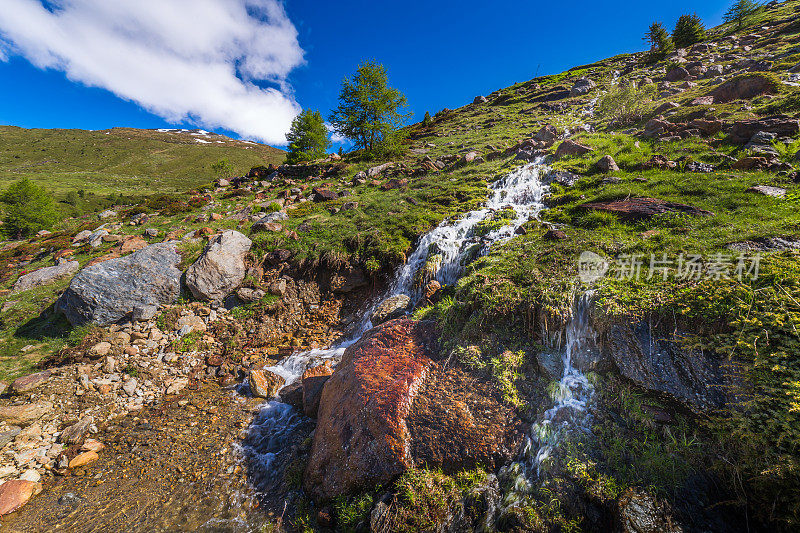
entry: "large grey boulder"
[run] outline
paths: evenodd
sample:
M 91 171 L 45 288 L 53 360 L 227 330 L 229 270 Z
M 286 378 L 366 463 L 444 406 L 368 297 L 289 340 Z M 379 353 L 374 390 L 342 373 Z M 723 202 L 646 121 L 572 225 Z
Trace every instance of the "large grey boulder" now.
M 45 267 L 21 276 L 13 286 L 12 293 L 17 293 L 52 283 L 59 279 L 66 277 L 78 271 L 80 266 L 78 261 L 69 261 L 62 259 L 55 266 Z
M 253 242 L 238 231 L 228 230 L 211 238 L 208 245 L 199 259 L 186 270 L 185 283 L 195 298 L 211 301 L 219 301 L 223 299 L 240 285 L 244 279 L 246 272 L 245 257 Z
M 171 241 L 148 246 L 125 257 L 108 260 L 83 269 L 72 280 L 69 286 L 57 302 L 57 308 L 64 313 L 72 325 L 80 325 L 91 322 L 101 325 L 111 324 L 130 316 L 138 308 L 175 302 L 179 296 L 181 271 L 177 268 L 181 258 L 176 249 L 176 243 Z

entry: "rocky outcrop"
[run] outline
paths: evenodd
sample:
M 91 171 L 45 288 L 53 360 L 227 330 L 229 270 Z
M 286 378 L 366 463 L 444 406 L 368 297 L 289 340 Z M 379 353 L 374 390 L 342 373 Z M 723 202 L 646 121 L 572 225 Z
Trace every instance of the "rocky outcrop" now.
M 302 405 L 303 411 L 308 417 L 315 418 L 318 412 L 322 392 L 324 385 L 332 374 L 333 370 L 330 361 L 327 361 L 321 365 L 307 369 L 303 374 L 301 378 L 302 388 Z
M 570 96 L 573 97 L 584 95 L 589 93 L 593 89 L 595 88 L 595 83 L 591 80 L 587 78 L 581 78 L 576 80 L 572 87 L 570 91 Z
M 800 120 L 784 115 L 779 115 L 775 116 L 756 119 L 738 121 L 733 124 L 728 138 L 729 142 L 742 145 L 747 143 L 757 134 L 761 132 L 771 133 L 781 137 L 792 137 L 800 133 Z
M 637 220 L 649 218 L 656 215 L 672 212 L 676 212 L 696 216 L 709 216 L 714 214 L 711 212 L 691 206 L 674 202 L 653 198 L 626 198 L 626 199 L 602 202 L 598 202 L 583 204 L 581 208 L 613 213 L 626 220 Z
M 357 489 L 390 481 L 413 465 L 408 444 L 409 433 L 406 422 L 413 400 L 429 369 L 437 349 L 436 343 L 437 333 L 433 324 L 405 319 L 399 319 L 369 331 L 356 343 L 347 348 L 336 370 L 324 386 L 318 414 L 318 423 L 304 480 L 306 490 L 315 497 L 326 499 L 350 493 Z
M 56 265 L 42 268 L 21 276 L 14 285 L 12 289 L 12 293 L 21 292 L 52 283 L 62 278 L 69 276 L 78 271 L 80 265 L 78 261 L 68 261 L 64 259 L 60 259 Z
M 186 285 L 196 298 L 209 301 L 220 301 L 238 287 L 244 279 L 246 272 L 245 257 L 253 242 L 238 231 L 227 230 L 211 238 L 208 245 L 199 259 L 187 269 L 185 277 Z
M 131 315 L 137 307 L 153 305 L 158 306 L 176 301 L 180 293 L 180 271 L 177 267 L 181 259 L 173 241 L 151 245 L 126 257 L 112 259 L 84 268 L 72 280 L 68 288 L 58 300 L 57 307 L 74 326 L 92 322 L 102 326 L 117 322 Z
M 285 382 L 284 378 L 268 370 L 254 369 L 249 372 L 248 379 L 248 383 L 253 396 L 269 399 L 275 397 Z

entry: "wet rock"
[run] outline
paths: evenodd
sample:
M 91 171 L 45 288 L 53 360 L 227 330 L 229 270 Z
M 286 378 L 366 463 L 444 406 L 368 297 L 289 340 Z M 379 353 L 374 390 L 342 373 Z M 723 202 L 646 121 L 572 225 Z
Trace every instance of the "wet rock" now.
M 64 259 L 60 259 L 57 265 L 42 268 L 24 275 L 17 280 L 12 289 L 12 293 L 17 293 L 52 283 L 60 279 L 71 275 L 79 270 L 80 266 L 79 261 L 68 261 Z
M 540 372 L 543 376 L 552 381 L 556 381 L 562 378 L 564 367 L 563 360 L 560 354 L 547 351 L 539 351 L 536 355 L 537 364 Z
M 605 173 L 619 171 L 620 169 L 615 161 L 612 156 L 606 155 L 599 160 L 596 164 L 596 168 L 601 172 Z
M 694 216 L 711 216 L 713 213 L 688 205 L 652 198 L 625 198 L 627 199 L 602 202 L 598 202 L 583 204 L 581 208 L 614 213 L 626 220 L 637 220 L 649 218 L 656 215 L 671 212 L 676 212 L 683 213 Z
M 710 93 L 716 103 L 726 103 L 735 100 L 748 100 L 763 94 L 776 94 L 779 89 L 772 80 L 764 76 L 758 75 L 738 77 L 725 82 L 719 86 Z
M 219 301 L 223 299 L 241 284 L 246 273 L 245 257 L 253 242 L 238 231 L 228 230 L 212 238 L 200 258 L 188 268 L 185 275 L 186 285 L 195 297 L 202 300 Z
M 330 361 L 327 361 L 321 365 L 307 369 L 302 376 L 301 380 L 303 391 L 303 410 L 307 417 L 316 418 L 324 384 L 326 383 L 333 371 Z
M 43 402 L 39 403 L 32 403 L 20 405 L 0 407 L 0 420 L 4 421 L 10 425 L 15 426 L 28 426 L 53 410 L 53 404 L 49 402 Z
M 554 158 L 559 159 L 566 156 L 576 156 L 583 155 L 592 151 L 593 149 L 569 139 L 562 142 L 556 150 Z
M 433 324 L 400 318 L 370 330 L 359 341 L 347 348 L 336 370 L 324 386 L 318 414 L 318 422 L 304 479 L 306 491 L 318 498 L 331 498 L 363 488 L 390 481 L 413 465 L 408 446 L 408 431 L 405 420 L 410 410 L 412 401 L 432 362 L 431 357 L 439 350 L 435 343 L 438 335 Z
M 0 485 L 0 516 L 6 515 L 18 509 L 27 503 L 32 496 L 39 493 L 42 489 L 39 483 L 27 480 L 11 480 L 5 482 Z
M 73 459 L 68 462 L 68 468 L 75 469 L 92 463 L 99 459 L 99 455 L 94 451 L 87 451 L 77 455 Z
M 545 184 L 553 183 L 557 183 L 565 187 L 571 187 L 582 177 L 581 175 L 566 171 L 551 171 L 545 178 Z
M 111 259 L 83 269 L 72 280 L 68 288 L 57 301 L 57 307 L 74 326 L 92 322 L 102 325 L 114 323 L 131 314 L 136 306 L 151 305 L 158 306 L 176 301 L 180 293 L 180 281 L 181 273 L 177 267 L 181 259 L 173 241 L 151 245 L 126 257 Z
M 29 391 L 43 384 L 49 380 L 52 374 L 52 372 L 48 370 L 32 374 L 30 374 L 16 379 L 11 385 L 12 390 L 17 393 L 21 393 Z
M 268 399 L 274 398 L 285 382 L 284 378 L 268 370 L 250 370 L 248 377 L 248 382 L 250 387 L 251 393 L 255 396 Z
M 430 280 L 425 287 L 424 295 L 426 299 L 430 299 L 434 297 L 441 289 L 441 284 L 435 280 Z M 521 225 L 518 229 L 522 228 Z
M 373 325 L 378 325 L 389 320 L 402 316 L 410 303 L 410 298 L 405 295 L 397 295 L 388 298 L 383 301 L 372 314 L 371 321 Z
M 642 494 L 629 490 L 620 499 L 618 505 L 618 513 L 619 531 L 626 533 L 681 533 L 685 531 L 676 522 L 669 512 L 665 504 L 658 502 L 652 495 Z
M 303 386 L 301 381 L 298 381 L 282 388 L 278 393 L 281 401 L 282 402 L 290 405 L 299 411 L 303 411 L 304 407 L 303 402 Z
M 94 419 L 91 415 L 87 415 L 77 422 L 64 430 L 59 437 L 59 442 L 66 444 L 79 444 L 83 442 L 90 429 L 91 425 L 94 423 Z

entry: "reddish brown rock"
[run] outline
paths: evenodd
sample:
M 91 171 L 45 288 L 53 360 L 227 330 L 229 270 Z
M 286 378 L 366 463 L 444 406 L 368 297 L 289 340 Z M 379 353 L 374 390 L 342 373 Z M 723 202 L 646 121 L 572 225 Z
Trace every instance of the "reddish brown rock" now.
M 800 120 L 783 115 L 768 117 L 758 119 L 744 120 L 735 122 L 732 126 L 728 140 L 733 143 L 738 144 L 746 144 L 756 133 L 761 132 L 775 133 L 779 137 L 793 137 L 800 132 Z
M 742 170 L 763 170 L 769 166 L 769 161 L 764 157 L 745 157 L 740 159 L 731 165 L 731 169 Z
M 324 385 L 310 458 L 304 477 L 305 489 L 318 498 L 326 499 L 350 493 L 360 488 L 388 482 L 413 465 L 408 443 L 409 435 L 406 420 L 413 400 L 432 362 L 430 357 L 437 351 L 436 340 L 438 335 L 433 324 L 398 318 L 368 332 L 356 343 L 347 348 L 335 372 Z
M 321 365 L 307 369 L 302 376 L 303 404 L 303 410 L 307 417 L 316 418 L 324 384 L 327 382 L 333 371 L 330 360 Z
M 559 159 L 565 156 L 571 156 L 582 155 L 592 151 L 594 151 L 589 147 L 568 139 L 562 142 L 557 149 L 555 153 L 555 158 Z
M 583 204 L 582 208 L 594 210 L 614 213 L 624 220 L 636 220 L 649 218 L 656 215 L 672 212 L 684 213 L 690 215 L 713 215 L 713 213 L 691 206 L 674 202 L 653 198 L 634 198 L 619 200 Z
M 408 179 L 404 178 L 398 179 L 393 177 L 379 187 L 383 190 L 388 190 L 399 189 L 408 186 Z
M 480 465 L 492 471 L 509 462 L 516 454 L 525 434 L 524 424 L 511 408 L 501 402 L 498 394 L 488 380 L 477 378 L 457 368 L 444 369 L 435 363 L 415 398 L 406 421 L 409 430 L 411 454 L 416 465 L 420 467 L 439 468 L 448 473 L 474 468 Z
M 41 484 L 26 480 L 11 480 L 0 485 L 0 516 L 8 514 L 18 509 L 27 503 L 30 498 L 41 491 Z

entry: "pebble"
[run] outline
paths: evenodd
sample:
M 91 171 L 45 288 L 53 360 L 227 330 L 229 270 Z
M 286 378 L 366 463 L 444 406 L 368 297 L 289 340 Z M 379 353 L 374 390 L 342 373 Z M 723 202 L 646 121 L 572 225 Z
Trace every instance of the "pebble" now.
M 80 468 L 78 467 L 84 466 L 98 460 L 99 458 L 98 454 L 94 451 L 88 451 L 80 454 L 76 456 L 69 462 L 68 467 L 71 469 Z
M 132 377 L 125 381 L 122 388 L 125 393 L 129 396 L 134 396 L 138 385 L 137 378 Z

